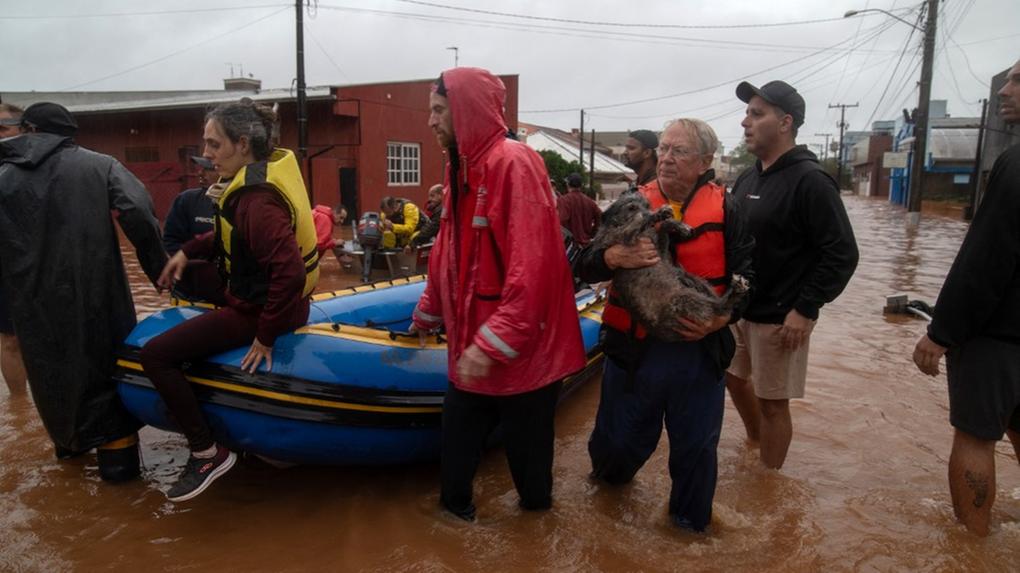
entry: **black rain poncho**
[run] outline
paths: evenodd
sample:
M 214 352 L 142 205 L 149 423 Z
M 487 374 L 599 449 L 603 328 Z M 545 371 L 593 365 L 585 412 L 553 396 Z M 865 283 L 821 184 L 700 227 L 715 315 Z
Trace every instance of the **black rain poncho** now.
M 115 214 L 123 232 L 135 247 L 142 268 L 153 282 L 167 261 L 151 199 L 141 182 L 114 158 L 79 147 L 68 137 L 47 133 L 33 133 L 0 140 L 0 276 L 11 297 L 11 311 L 37 409 L 56 447 L 79 453 L 133 433 L 142 425 L 124 409 L 111 378 L 117 348 L 136 324 L 135 312 L 111 214 Z

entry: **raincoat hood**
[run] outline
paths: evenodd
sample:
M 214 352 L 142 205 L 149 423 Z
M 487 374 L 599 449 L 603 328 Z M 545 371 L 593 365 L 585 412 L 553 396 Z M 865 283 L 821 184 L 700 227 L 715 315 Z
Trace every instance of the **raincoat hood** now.
M 443 72 L 442 76 L 453 119 L 453 126 L 459 154 L 470 159 L 477 158 L 486 151 L 495 143 L 503 139 L 508 130 L 504 117 L 504 111 L 506 88 L 501 80 L 486 70 L 478 68 L 459 67 Z
M 66 145 L 72 145 L 73 143 L 70 137 L 46 133 L 28 133 L 0 140 L 0 163 L 9 163 L 32 169 L 36 168 L 58 149 Z

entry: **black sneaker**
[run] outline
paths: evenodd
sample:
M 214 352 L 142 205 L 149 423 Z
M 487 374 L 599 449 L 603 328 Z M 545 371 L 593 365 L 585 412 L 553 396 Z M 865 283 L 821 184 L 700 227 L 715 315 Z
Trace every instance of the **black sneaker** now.
M 169 501 L 178 502 L 189 500 L 197 496 L 210 486 L 215 480 L 227 472 L 234 464 L 237 458 L 236 454 L 221 446 L 216 445 L 217 451 L 213 458 L 201 459 L 191 455 L 183 471 L 176 482 L 166 494 Z

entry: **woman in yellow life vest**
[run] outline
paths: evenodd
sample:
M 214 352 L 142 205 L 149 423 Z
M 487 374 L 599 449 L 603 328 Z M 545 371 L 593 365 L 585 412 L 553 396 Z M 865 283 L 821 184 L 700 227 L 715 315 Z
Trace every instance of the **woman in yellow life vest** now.
M 203 294 L 219 308 L 186 321 L 149 341 L 141 351 L 141 364 L 188 440 L 191 454 L 182 474 L 166 494 L 171 501 L 184 501 L 198 495 L 235 463 L 236 455 L 214 441 L 208 423 L 183 372 L 181 364 L 245 345 L 251 345 L 240 366 L 253 374 L 264 361 L 266 372 L 272 368 L 272 347 L 277 337 L 307 323 L 310 296 L 318 277 L 316 235 L 307 194 L 296 159 L 291 151 L 272 147 L 276 115 L 267 108 L 248 102 L 221 106 L 207 115 L 204 131 L 204 157 L 210 160 L 221 178 L 207 192 L 216 205 L 214 230 L 183 245 L 167 264 L 157 283 L 162 288 L 169 288 L 175 281 L 193 279 L 186 271 L 189 258 L 215 256 L 220 277 L 204 277 Z

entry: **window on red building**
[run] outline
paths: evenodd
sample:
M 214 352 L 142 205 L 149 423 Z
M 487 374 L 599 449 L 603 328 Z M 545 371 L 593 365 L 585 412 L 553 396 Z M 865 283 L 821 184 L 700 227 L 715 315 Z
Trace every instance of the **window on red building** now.
M 389 186 L 415 186 L 420 185 L 420 144 L 415 143 L 387 142 L 387 170 Z

